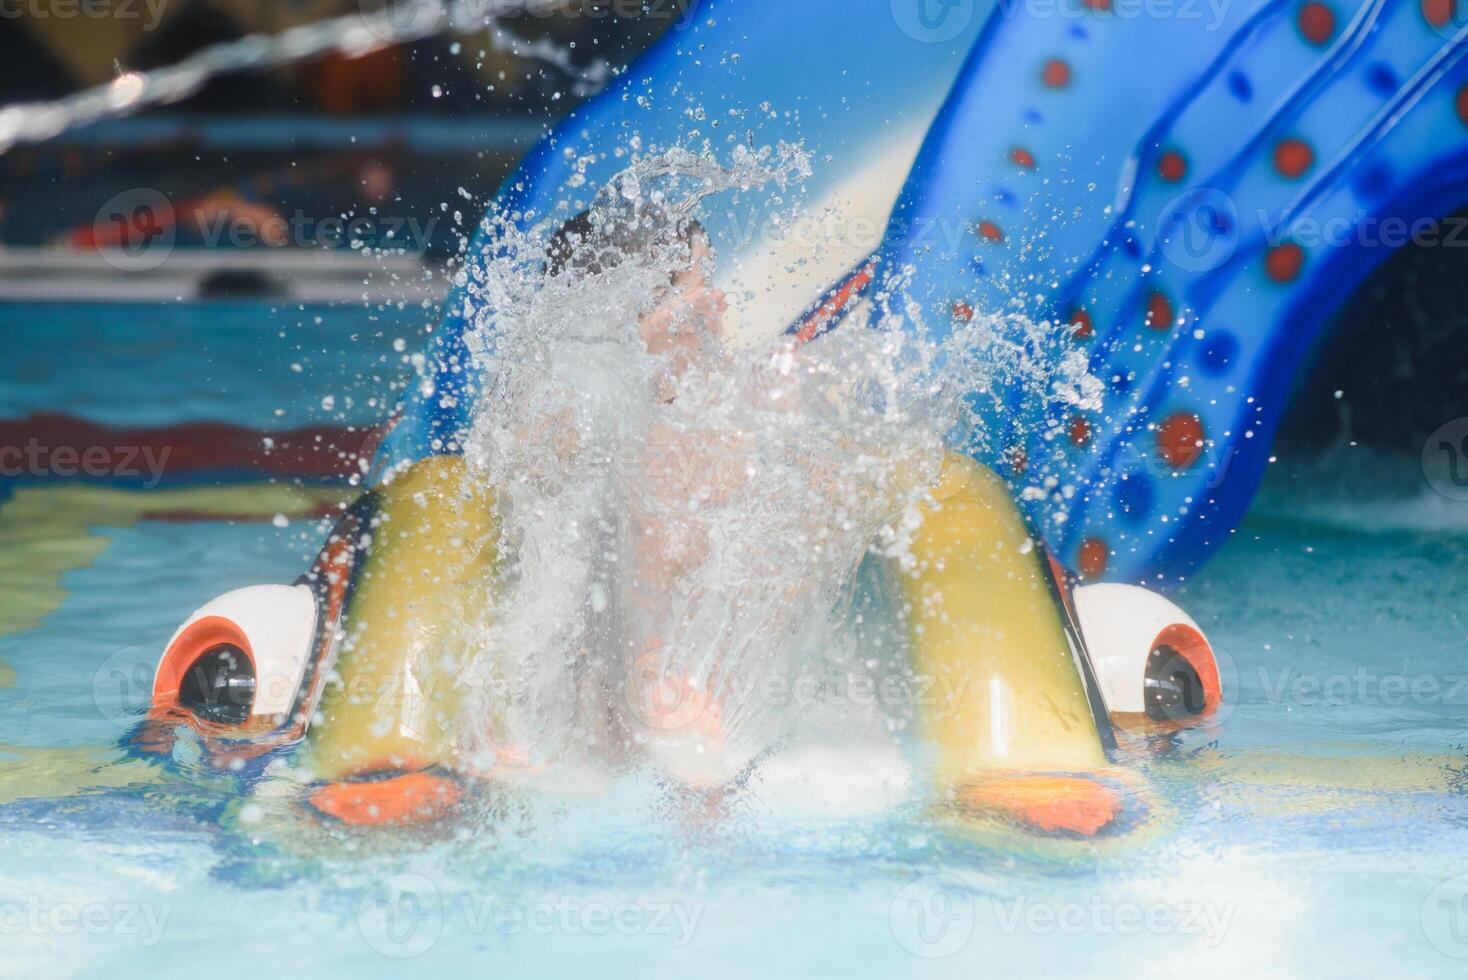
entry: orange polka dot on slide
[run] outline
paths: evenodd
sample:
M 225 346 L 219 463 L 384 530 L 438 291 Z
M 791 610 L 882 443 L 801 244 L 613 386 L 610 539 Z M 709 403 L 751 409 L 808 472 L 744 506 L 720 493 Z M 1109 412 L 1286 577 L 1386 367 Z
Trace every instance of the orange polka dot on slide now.
M 1168 464 L 1175 469 L 1185 469 L 1198 459 L 1202 452 L 1205 435 L 1202 423 L 1198 416 L 1191 412 L 1179 411 L 1166 418 L 1158 428 L 1156 439 L 1159 452 Z
M 1456 6 L 1457 0 L 1421 0 L 1420 8 L 1424 18 L 1432 28 L 1441 28 L 1449 25 L 1452 21 Z
M 1302 140 L 1292 138 L 1279 141 L 1273 152 L 1273 160 L 1276 170 L 1287 178 L 1298 178 L 1313 164 L 1313 152 L 1310 146 Z
M 1267 276 L 1276 282 L 1287 283 L 1296 279 L 1304 266 L 1304 251 L 1297 243 L 1287 242 L 1270 249 L 1266 256 L 1265 264 Z
M 1045 85 L 1052 88 L 1059 88 L 1067 86 L 1071 79 L 1071 69 L 1068 63 L 1061 59 L 1052 59 L 1046 62 L 1042 71 L 1042 80 Z
M 1076 311 L 1070 318 L 1069 324 L 1072 328 L 1072 338 L 1081 340 L 1090 338 L 1094 333 L 1093 321 L 1089 312 L 1082 308 Z
M 1144 323 L 1153 330 L 1164 331 L 1171 329 L 1175 324 L 1175 312 L 1169 299 L 1161 291 L 1154 291 L 1149 295 Z
M 1175 150 L 1167 150 L 1160 158 L 1158 164 L 1158 172 L 1163 180 L 1174 183 L 1183 179 L 1187 172 L 1186 160 L 1181 153 Z
M 1334 11 L 1320 0 L 1313 0 L 1301 6 L 1297 16 L 1297 25 L 1303 37 L 1312 44 L 1323 45 L 1334 37 L 1336 24 Z

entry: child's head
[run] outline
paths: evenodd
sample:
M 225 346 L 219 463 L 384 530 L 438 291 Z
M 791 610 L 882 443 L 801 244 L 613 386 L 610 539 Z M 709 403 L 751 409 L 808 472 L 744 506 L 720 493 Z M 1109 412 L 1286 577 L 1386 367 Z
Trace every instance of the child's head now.
M 680 370 L 707 341 L 719 339 L 727 306 L 726 295 L 712 283 L 713 256 L 707 232 L 697 220 L 674 221 L 658 210 L 642 209 L 595 221 L 589 211 L 578 214 L 563 225 L 552 238 L 547 253 L 549 275 L 556 275 L 571 267 L 595 276 L 633 259 L 656 260 L 666 252 L 676 257 L 678 268 L 671 274 L 669 285 L 658 290 L 651 306 L 639 318 L 639 334 L 651 355 L 669 355 Z

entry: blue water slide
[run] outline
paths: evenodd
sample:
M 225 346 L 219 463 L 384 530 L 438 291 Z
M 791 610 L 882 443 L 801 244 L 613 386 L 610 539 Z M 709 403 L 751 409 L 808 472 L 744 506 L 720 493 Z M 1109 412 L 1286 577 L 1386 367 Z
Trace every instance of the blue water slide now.
M 1058 408 L 1021 384 L 974 400 L 984 417 L 974 454 L 1008 476 L 1061 561 L 1090 578 L 1172 582 L 1198 566 L 1235 528 L 1261 478 L 1273 434 L 1302 361 L 1350 291 L 1402 243 L 1453 231 L 1430 221 L 1468 200 L 1468 102 L 1463 21 L 1453 0 L 971 0 L 895 0 L 884 2 L 705 0 L 639 62 L 544 138 L 500 192 L 499 203 L 526 215 L 568 216 L 627 162 L 616 148 L 669 146 L 802 143 L 816 162 L 805 200 L 840 212 L 850 187 L 865 187 L 847 217 L 883 199 L 870 184 L 893 183 L 891 219 L 874 248 L 831 249 L 823 275 L 771 307 L 798 331 L 815 332 L 802 310 L 866 284 L 876 297 L 884 278 L 856 276 L 873 254 L 880 268 L 913 270 L 906 296 L 919 300 L 930 330 L 979 313 L 1012 313 L 1050 325 L 1050 357 L 1080 351 L 1102 386 L 1101 404 Z M 430 354 L 432 389 L 416 395 L 383 452 L 389 462 L 451 451 L 475 401 L 462 340 L 465 325 L 486 313 L 476 287 L 486 240 L 477 240 Z M 769 243 L 737 233 L 738 222 L 712 224 L 722 275 Z
M 915 268 L 911 290 L 938 331 L 973 311 L 1014 312 L 1049 323 L 1053 358 L 1080 349 L 1104 386 L 1099 408 L 1056 407 L 1020 387 L 975 403 L 986 417 L 976 455 L 1009 476 L 1062 561 L 1090 577 L 1168 583 L 1196 568 L 1237 526 L 1267 464 L 1272 437 L 1303 360 L 1355 286 L 1404 242 L 1430 237 L 1445 243 L 1454 226 L 1434 221 L 1468 200 L 1468 48 L 1455 4 L 1401 0 L 1212 3 L 1190 0 L 1008 0 L 992 13 L 918 158 L 898 207 L 886 261 Z
M 877 208 L 878 235 L 930 122 L 948 92 L 993 0 L 798 0 L 694 0 L 690 8 L 656 45 L 602 92 L 576 110 L 544 137 L 500 189 L 498 204 L 528 221 L 569 216 L 586 205 L 588 195 L 629 164 L 628 151 L 673 147 L 708 148 L 726 159 L 737 144 L 756 147 L 798 143 L 813 159 L 813 173 L 800 190 L 807 201 L 834 205 L 838 221 L 854 210 Z M 465 270 L 447 302 L 443 322 L 428 353 L 431 388 L 413 395 L 377 459 L 386 464 L 454 450 L 476 400 L 463 340 L 465 328 L 488 313 L 479 288 L 489 242 L 481 232 L 465 253 Z M 747 232 L 752 223 L 775 208 L 771 192 L 742 195 L 740 220 L 708 222 L 723 279 L 768 242 Z M 790 310 L 761 309 L 773 333 L 820 296 L 826 282 L 821 279 L 781 300 Z M 842 198 L 840 188 L 862 180 L 879 185 L 872 193 L 879 205 Z M 840 266 L 858 262 L 872 247 L 857 241 L 844 256 L 838 248 L 826 249 L 826 260 Z

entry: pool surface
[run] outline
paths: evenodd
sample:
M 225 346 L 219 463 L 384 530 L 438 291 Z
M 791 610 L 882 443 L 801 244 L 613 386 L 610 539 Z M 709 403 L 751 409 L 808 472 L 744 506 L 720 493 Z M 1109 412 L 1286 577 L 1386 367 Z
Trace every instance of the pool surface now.
M 181 761 L 168 769 L 125 758 L 119 744 L 145 705 L 152 664 L 174 628 L 195 606 L 230 587 L 294 579 L 321 544 L 321 509 L 353 492 L 343 482 L 269 483 L 165 471 L 157 487 L 26 473 L 0 497 L 0 777 L 0 975 L 22 977 L 253 976 L 272 964 L 295 975 L 374 977 L 411 969 L 455 975 L 776 975 L 1105 976 L 1250 975 L 1460 975 L 1468 955 L 1468 809 L 1464 797 L 1468 672 L 1463 666 L 1468 507 L 1428 488 L 1418 462 L 1346 450 L 1326 459 L 1277 461 L 1248 519 L 1213 561 L 1175 596 L 1209 634 L 1221 658 L 1227 703 L 1214 721 L 1159 744 L 1124 746 L 1122 765 L 1139 774 L 1139 814 L 1124 831 L 1094 843 L 959 829 L 933 818 L 918 782 L 885 806 L 867 805 L 863 781 L 816 778 L 794 807 L 753 787 L 714 806 L 692 807 L 667 788 L 629 779 L 583 799 L 488 787 L 450 827 L 345 832 L 315 825 L 281 798 L 242 795 L 233 780 Z M 0 332 L 10 340 L 0 372 L 0 422 L 59 411 L 92 423 L 136 427 L 214 421 L 262 430 L 370 426 L 388 413 L 432 314 L 419 309 L 137 304 L 0 306 Z

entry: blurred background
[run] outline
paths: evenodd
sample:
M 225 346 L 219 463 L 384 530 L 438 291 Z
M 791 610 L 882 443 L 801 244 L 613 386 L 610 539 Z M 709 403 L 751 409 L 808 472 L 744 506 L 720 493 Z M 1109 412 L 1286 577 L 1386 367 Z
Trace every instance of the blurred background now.
M 230 73 L 212 80 L 183 102 L 82 128 L 41 144 L 16 146 L 0 159 L 0 299 L 158 298 L 274 294 L 326 300 L 360 278 L 349 252 L 387 250 L 376 262 L 409 273 L 413 265 L 441 263 L 460 248 L 463 229 L 451 213 L 462 208 L 468 227 L 519 157 L 585 94 L 576 70 L 603 62 L 620 68 L 687 14 L 693 0 L 530 0 L 500 22 L 503 32 L 451 32 L 354 56 L 334 54 L 260 72 Z M 175 64 L 211 46 L 333 18 L 382 12 L 381 2 L 345 0 L 0 0 L 0 105 L 55 100 L 134 72 Z M 165 240 L 171 254 L 165 266 L 137 260 L 116 271 L 96 261 L 99 248 L 147 248 L 153 238 Z M 549 43 L 565 63 L 516 56 L 507 43 Z
M 525 0 L 494 34 L 486 29 L 445 33 L 355 56 L 333 54 L 263 71 L 224 73 L 183 101 L 78 129 L 43 143 L 17 146 L 0 156 L 0 301 L 156 301 L 268 298 L 330 303 L 437 302 L 446 292 L 447 273 L 484 206 L 522 155 L 585 95 L 583 71 L 603 63 L 619 70 L 666 31 L 686 21 L 695 0 Z M 1462 353 L 1468 290 L 1456 249 L 1408 245 L 1362 287 L 1305 379 L 1281 433 L 1281 446 L 1321 450 L 1351 439 L 1401 450 L 1437 427 L 1445 400 L 1455 404 L 1468 394 L 1468 361 Z M 173 65 L 211 46 L 339 17 L 381 14 L 383 0 L 0 0 L 0 106 L 62 98 L 135 72 Z M 548 44 L 563 64 L 511 53 L 509 41 Z

